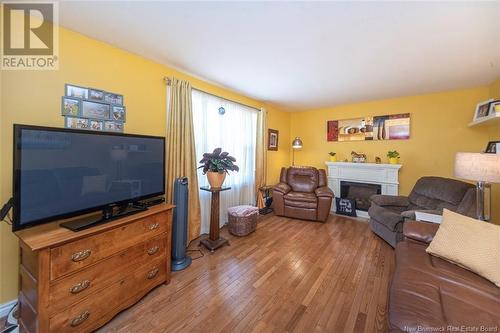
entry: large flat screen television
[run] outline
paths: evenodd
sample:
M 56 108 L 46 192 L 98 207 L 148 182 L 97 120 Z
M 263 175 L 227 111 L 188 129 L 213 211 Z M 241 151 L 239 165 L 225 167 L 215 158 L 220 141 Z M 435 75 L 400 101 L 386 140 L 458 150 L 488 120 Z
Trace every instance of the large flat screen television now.
M 164 194 L 165 190 L 165 139 L 160 137 L 103 132 L 20 125 L 15 124 L 14 129 L 13 208 L 13 230 L 18 230 L 26 227 L 118 206 L 122 207 L 128 204 Z

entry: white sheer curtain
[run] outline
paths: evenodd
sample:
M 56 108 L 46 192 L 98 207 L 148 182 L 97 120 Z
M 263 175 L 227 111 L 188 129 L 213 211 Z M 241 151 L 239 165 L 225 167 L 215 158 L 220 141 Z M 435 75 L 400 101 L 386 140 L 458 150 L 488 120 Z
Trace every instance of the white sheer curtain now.
M 203 153 L 210 152 L 219 147 L 237 159 L 236 164 L 240 167 L 240 172 L 229 172 L 223 186 L 230 186 L 232 190 L 221 192 L 220 198 L 220 227 L 227 222 L 227 208 L 238 205 L 247 204 L 255 205 L 255 183 L 256 139 L 258 110 L 248 107 L 193 89 L 192 94 L 192 102 L 196 152 L 197 160 L 201 160 Z M 200 191 L 201 219 L 201 233 L 208 233 L 210 221 L 210 192 Z M 200 186 L 208 186 L 208 181 L 199 168 L 198 173 L 198 181 Z M 226 112 L 222 115 L 218 112 L 222 106 Z

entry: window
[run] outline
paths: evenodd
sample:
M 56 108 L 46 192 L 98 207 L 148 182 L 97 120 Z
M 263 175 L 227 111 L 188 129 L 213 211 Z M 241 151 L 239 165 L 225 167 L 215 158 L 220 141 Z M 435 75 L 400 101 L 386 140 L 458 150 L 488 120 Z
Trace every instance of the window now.
M 258 110 L 193 89 L 192 96 L 196 153 L 197 161 L 201 160 L 203 153 L 210 152 L 219 147 L 237 159 L 236 164 L 240 167 L 240 172 L 231 172 L 226 177 L 224 186 L 230 186 L 232 190 L 221 192 L 220 200 L 220 219 L 221 227 L 227 220 L 227 208 L 243 204 L 255 204 L 255 175 L 256 135 Z M 210 220 L 210 192 L 200 191 L 201 219 L 201 233 L 208 233 Z M 198 174 L 199 186 L 205 186 L 209 185 L 206 177 L 199 168 Z M 222 106 L 226 112 L 218 111 Z

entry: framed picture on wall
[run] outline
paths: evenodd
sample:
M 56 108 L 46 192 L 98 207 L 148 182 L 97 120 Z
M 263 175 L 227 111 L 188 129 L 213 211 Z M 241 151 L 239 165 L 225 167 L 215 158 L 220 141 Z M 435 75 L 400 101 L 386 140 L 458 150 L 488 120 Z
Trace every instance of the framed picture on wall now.
M 268 129 L 268 150 L 273 151 L 277 151 L 278 149 L 279 130 L 270 129 Z
M 61 114 L 65 116 L 77 116 L 80 114 L 81 106 L 81 100 L 77 98 L 66 97 L 64 96 L 62 97 L 61 110 Z
M 89 119 L 82 118 L 78 117 L 65 117 L 65 126 L 66 128 L 77 129 L 83 129 L 88 130 L 90 122 Z
M 81 116 L 84 117 L 88 118 L 97 119 L 109 120 L 110 118 L 110 105 L 105 103 L 84 100 L 83 102 L 82 100 L 82 111 Z
M 495 100 L 491 102 L 490 101 L 488 115 L 490 116 L 496 114 L 498 111 L 500 114 L 500 100 Z
M 111 113 L 111 119 L 115 121 L 118 121 L 125 122 L 126 116 L 126 110 L 125 106 L 117 105 L 112 105 L 111 108 L 112 108 Z
M 475 121 L 489 116 L 490 112 L 490 104 L 495 101 L 493 99 L 489 99 L 489 100 L 482 102 L 478 103 L 475 111 L 473 121 Z
M 500 141 L 491 141 L 490 143 L 489 141 L 485 150 L 485 153 L 498 154 L 500 154 Z
M 123 95 L 111 93 L 109 92 L 105 92 L 104 97 L 104 102 L 111 104 L 119 105 L 123 105 Z
M 73 97 L 83 99 L 88 99 L 88 88 L 78 86 L 69 84 L 65 84 L 65 95 L 68 97 Z
M 89 95 L 88 99 L 94 101 L 104 101 L 104 97 L 105 93 L 103 90 L 94 89 L 90 88 L 89 91 Z

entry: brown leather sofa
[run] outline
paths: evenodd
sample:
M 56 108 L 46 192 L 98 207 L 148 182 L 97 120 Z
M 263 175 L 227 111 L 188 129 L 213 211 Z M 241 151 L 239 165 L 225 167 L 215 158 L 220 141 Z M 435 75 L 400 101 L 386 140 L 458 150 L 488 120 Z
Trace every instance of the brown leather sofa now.
M 395 252 L 396 256 L 396 266 L 389 294 L 389 332 L 500 332 L 500 289 L 492 283 L 476 274 L 442 259 L 427 254 L 425 250 L 434 237 L 439 225 L 425 222 L 406 221 L 403 229 L 405 240 L 397 244 Z
M 393 247 L 403 239 L 403 223 L 405 219 L 415 219 L 415 211 L 421 211 L 433 214 L 441 215 L 444 208 L 451 210 L 466 216 L 475 217 L 475 189 L 474 185 L 457 180 L 439 177 L 422 177 L 417 182 L 408 197 L 404 196 L 374 195 L 370 198 L 372 202 L 371 206 L 368 211 L 370 218 L 369 222 L 372 231 L 386 241 Z
M 326 222 L 329 215 L 333 197 L 333 193 L 327 186 L 327 179 L 325 170 L 311 167 L 291 167 L 289 168 L 281 168 L 280 183 L 273 187 L 273 207 L 276 215 L 300 219 Z

